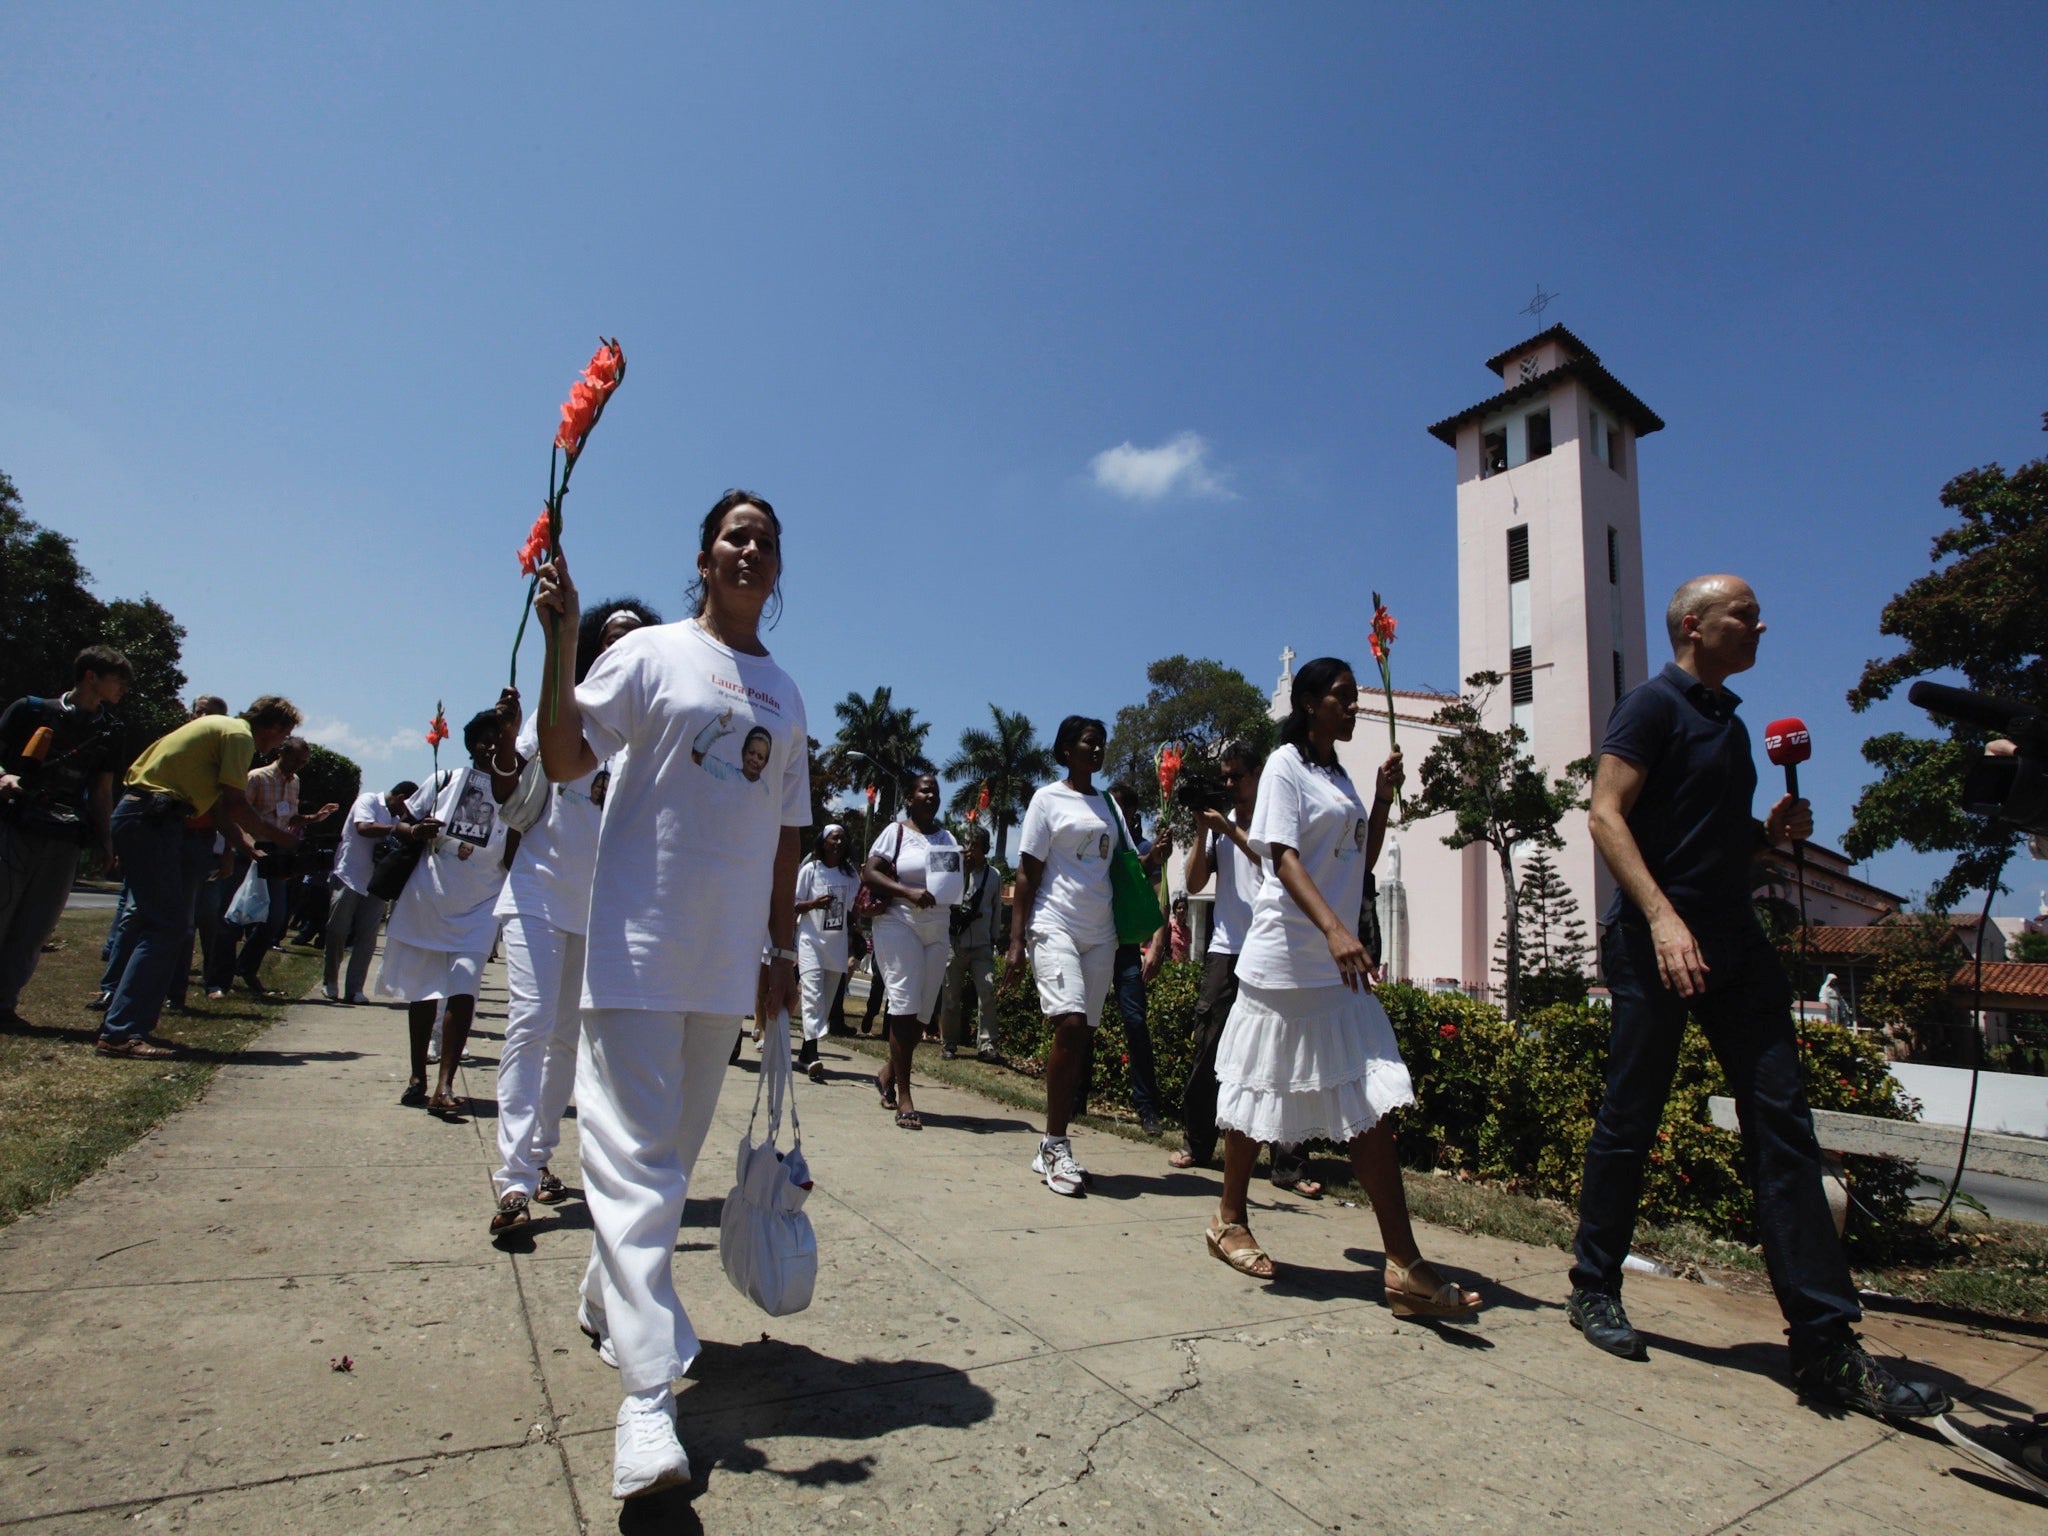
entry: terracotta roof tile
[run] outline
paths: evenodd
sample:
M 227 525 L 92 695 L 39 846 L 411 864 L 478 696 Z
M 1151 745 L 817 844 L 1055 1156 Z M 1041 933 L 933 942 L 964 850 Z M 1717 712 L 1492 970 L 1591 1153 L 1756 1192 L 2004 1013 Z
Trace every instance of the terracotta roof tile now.
M 2048 1007 L 2048 964 L 2006 961 L 1985 963 L 1983 967 L 1983 987 L 1987 1005 L 1996 1008 L 2000 999 L 2028 1000 Z M 1958 969 L 1951 983 L 1952 989 L 1967 993 L 1973 990 L 1975 967 L 1969 963 Z

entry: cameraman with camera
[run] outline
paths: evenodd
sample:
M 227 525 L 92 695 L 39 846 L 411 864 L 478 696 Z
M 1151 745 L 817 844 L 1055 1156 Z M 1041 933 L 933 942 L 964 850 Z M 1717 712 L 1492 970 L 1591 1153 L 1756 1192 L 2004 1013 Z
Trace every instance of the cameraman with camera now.
M 978 1044 L 977 1058 L 986 1062 L 999 1059 L 995 1036 L 995 947 L 1001 897 L 1001 874 L 988 860 L 990 837 L 986 829 L 976 826 L 967 836 L 963 867 L 965 885 L 962 900 L 951 907 L 949 920 L 952 953 L 944 984 L 941 1032 L 943 1058 L 954 1059 L 962 1043 L 965 1004 L 970 986 L 975 994 Z

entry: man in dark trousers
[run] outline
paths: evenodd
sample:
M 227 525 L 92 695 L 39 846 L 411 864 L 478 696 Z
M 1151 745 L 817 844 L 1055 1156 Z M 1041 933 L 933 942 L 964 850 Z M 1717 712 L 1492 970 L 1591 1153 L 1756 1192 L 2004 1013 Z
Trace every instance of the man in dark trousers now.
M 1676 591 L 1666 615 L 1674 662 L 1617 703 L 1601 747 L 1590 807 L 1591 835 L 1619 886 L 1603 921 L 1602 960 L 1613 1003 L 1607 1087 L 1587 1151 L 1567 1317 L 1591 1344 L 1617 1356 L 1636 1359 L 1644 1349 L 1621 1304 L 1622 1269 L 1635 1228 L 1645 1163 L 1663 1114 L 1688 1013 L 1698 1020 L 1724 1071 L 1737 1104 L 1767 1271 L 1788 1328 L 1792 1383 L 1808 1399 L 1882 1417 L 1922 1417 L 1947 1411 L 1950 1401 L 1934 1387 L 1900 1380 L 1862 1349 L 1853 1330 L 1862 1313 L 1822 1186 L 1819 1150 L 1803 1088 L 1787 977 L 1753 912 L 1750 861 L 1766 845 L 1810 836 L 1813 818 L 1805 800 L 1782 796 L 1761 825 L 1750 815 L 1757 779 L 1749 738 L 1724 680 L 1753 666 L 1764 627 L 1753 589 L 1737 576 L 1696 577 Z

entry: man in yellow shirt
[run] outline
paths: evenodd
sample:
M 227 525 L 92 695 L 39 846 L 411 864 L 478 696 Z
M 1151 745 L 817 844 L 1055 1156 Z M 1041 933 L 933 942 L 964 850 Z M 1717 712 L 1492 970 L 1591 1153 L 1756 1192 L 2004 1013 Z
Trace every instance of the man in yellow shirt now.
M 299 725 L 300 712 L 282 697 L 263 696 L 237 717 L 202 715 L 154 742 L 130 767 L 112 819 L 112 841 L 130 889 L 132 911 L 109 970 L 117 977 L 96 1048 L 103 1055 L 156 1058 L 174 1055 L 174 1049 L 151 1039 L 177 967 L 189 962 L 189 919 L 198 889 L 210 868 L 213 832 L 188 829 L 187 820 L 211 811 L 215 826 L 277 841 L 280 835 L 249 807 L 244 788 L 254 756 L 274 750 Z

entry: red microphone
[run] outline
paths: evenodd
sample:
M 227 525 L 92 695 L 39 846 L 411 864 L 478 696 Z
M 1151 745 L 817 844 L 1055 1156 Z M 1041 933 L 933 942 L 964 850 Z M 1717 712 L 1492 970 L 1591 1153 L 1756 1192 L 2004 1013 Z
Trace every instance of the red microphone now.
M 1787 793 L 1798 799 L 1797 765 L 1811 757 L 1811 740 L 1809 732 L 1803 721 L 1794 716 L 1771 722 L 1765 729 L 1764 741 L 1769 761 L 1785 768 Z

